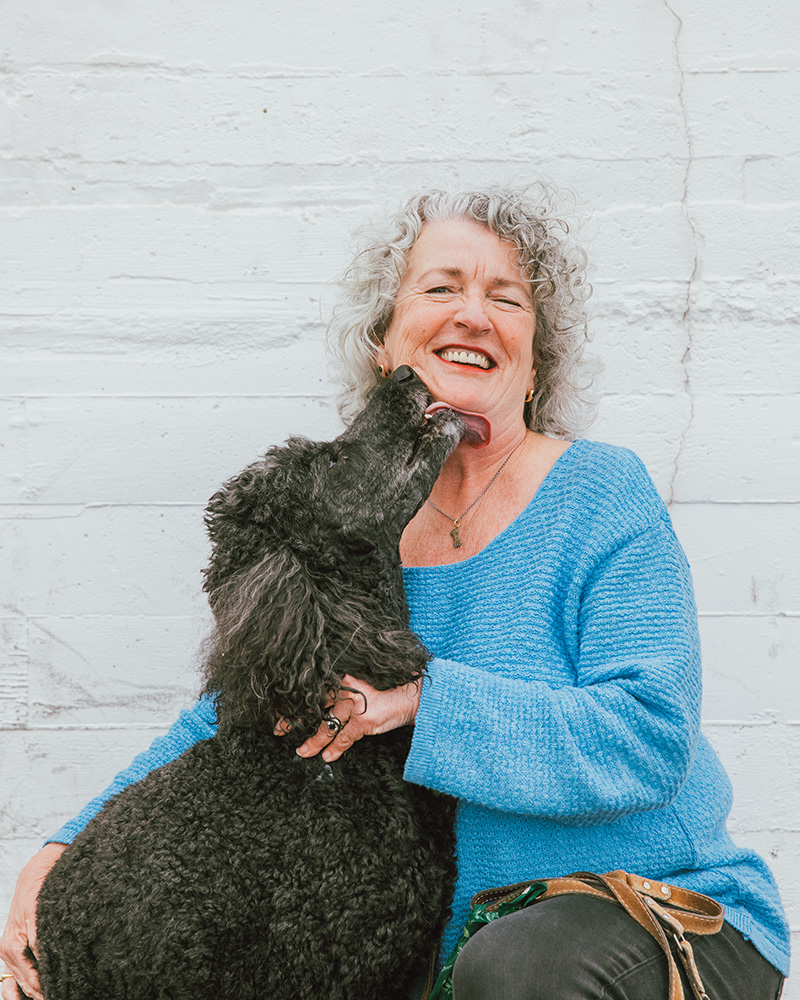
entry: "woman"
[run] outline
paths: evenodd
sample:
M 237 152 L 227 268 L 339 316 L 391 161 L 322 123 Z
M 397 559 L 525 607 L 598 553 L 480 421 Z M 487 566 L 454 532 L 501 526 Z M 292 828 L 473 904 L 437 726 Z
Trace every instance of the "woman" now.
M 428 192 L 411 199 L 383 236 L 357 257 L 343 284 L 345 302 L 334 320 L 348 408 L 355 410 L 378 376 L 402 364 L 412 365 L 438 399 L 489 420 L 492 436 L 483 449 L 464 443 L 451 455 L 428 501 L 403 535 L 401 551 L 413 625 L 435 656 L 425 684 L 381 693 L 350 679 L 366 698 L 337 700 L 330 711 L 346 725 L 333 737 L 327 726 L 297 751 L 335 761 L 358 739 L 407 724 L 415 725 L 406 778 L 458 797 L 459 884 L 442 952 L 452 948 L 476 890 L 541 876 L 622 868 L 710 894 L 726 906 L 727 921 L 720 934 L 695 940 L 695 955 L 708 992 L 716 998 L 775 998 L 788 968 L 788 933 L 774 882 L 760 858 L 733 845 L 724 827 L 731 797 L 724 771 L 699 730 L 700 676 L 696 616 L 688 567 L 663 505 L 640 462 L 628 451 L 579 439 L 570 443 L 580 408 L 577 376 L 584 339 L 584 259 L 556 217 L 546 189 L 535 202 L 521 191 L 455 194 Z M 491 924 L 467 944 L 454 967 L 455 999 L 557 997 L 657 998 L 666 995 L 666 966 L 656 944 L 622 910 L 602 900 L 569 897 L 550 900 Z M 53 840 L 68 843 L 108 796 L 215 731 L 211 705 L 199 702 Z M 28 993 L 37 996 L 35 974 L 20 953 L 32 934 L 37 885 L 62 847 L 50 843 L 23 871 L 0 953 Z

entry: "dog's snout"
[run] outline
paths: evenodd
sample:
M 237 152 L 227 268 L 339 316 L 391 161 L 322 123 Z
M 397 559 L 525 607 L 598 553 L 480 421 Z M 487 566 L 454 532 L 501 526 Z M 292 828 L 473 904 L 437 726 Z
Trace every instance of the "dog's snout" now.
M 413 379 L 417 376 L 411 367 L 407 365 L 401 365 L 392 374 L 391 378 L 399 382 L 403 383 Z

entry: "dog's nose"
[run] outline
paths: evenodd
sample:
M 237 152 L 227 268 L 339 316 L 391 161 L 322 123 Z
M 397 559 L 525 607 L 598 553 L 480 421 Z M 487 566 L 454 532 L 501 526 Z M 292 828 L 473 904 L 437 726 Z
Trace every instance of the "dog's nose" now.
M 391 378 L 401 383 L 406 382 L 416 377 L 415 373 L 411 367 L 407 365 L 400 365 L 392 374 Z

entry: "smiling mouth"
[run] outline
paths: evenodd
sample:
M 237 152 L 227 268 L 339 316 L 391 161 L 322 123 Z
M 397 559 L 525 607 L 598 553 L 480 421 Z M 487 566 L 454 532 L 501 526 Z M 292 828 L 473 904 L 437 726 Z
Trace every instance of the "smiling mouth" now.
M 452 363 L 474 367 L 486 370 L 496 367 L 494 361 L 487 355 L 481 352 L 450 348 L 446 348 L 435 352 L 442 360 Z

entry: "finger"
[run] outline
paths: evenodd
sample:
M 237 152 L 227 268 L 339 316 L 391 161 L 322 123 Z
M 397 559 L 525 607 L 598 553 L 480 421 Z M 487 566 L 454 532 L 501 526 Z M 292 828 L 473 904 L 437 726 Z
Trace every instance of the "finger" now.
M 36 1000 L 43 1000 L 43 996 L 41 988 L 37 969 L 31 965 L 27 965 L 23 971 L 24 977 L 24 982 L 20 981 L 25 993 Z M 32 936 L 29 940 L 29 944 L 37 960 L 39 956 L 36 941 L 34 928 L 32 932 Z
M 322 759 L 329 763 L 338 760 L 344 753 L 348 749 L 365 735 L 364 731 L 358 725 L 354 719 L 347 728 L 343 729 L 329 745 L 322 752 Z
M 4 980 L 2 984 L 2 994 L 3 1000 L 8 996 L 14 1000 L 18 1000 L 17 983 L 21 987 L 25 994 L 39 1000 L 43 1000 L 37 972 L 24 956 L 24 950 L 27 942 L 15 937 L 18 946 L 10 956 L 4 949 L 3 957 L 6 967 L 6 972 L 11 974 L 12 978 Z
M 291 730 L 291 725 L 283 719 L 279 719 L 273 731 L 273 735 L 280 736 L 286 736 Z
M 30 997 L 34 1000 L 44 1000 L 35 970 L 31 969 L 32 977 L 28 979 L 14 970 L 12 978 L 4 980 L 0 989 L 1 1000 L 19 1000 L 20 996 Z
M 35 979 L 29 979 L 20 983 L 21 992 L 25 996 L 32 998 L 32 1000 L 44 1000 L 43 994 L 41 992 L 38 982 L 38 976 L 34 973 Z
M 35 910 L 33 915 L 34 916 L 26 921 L 26 929 L 28 937 L 28 944 L 37 962 L 39 958 L 37 932 L 35 918 Z M 36 971 L 31 964 L 30 969 L 36 976 Z
M 338 734 L 334 731 L 324 721 L 320 726 L 315 734 L 307 739 L 296 751 L 299 756 L 304 757 L 314 756 L 327 747 L 343 730 L 350 718 L 353 706 L 347 701 L 339 700 L 328 710 L 329 714 L 343 725 Z
M 307 739 L 296 751 L 299 756 L 304 757 L 308 757 L 315 756 L 327 747 L 336 738 L 337 733 L 331 731 L 327 725 L 323 723 L 315 734 Z M 339 716 L 336 716 L 342 723 L 346 721 Z
M 22 995 L 33 998 L 33 1000 L 44 1000 L 39 983 L 38 975 L 35 970 L 31 967 L 23 973 L 18 971 L 14 971 L 15 978 L 7 980 L 3 985 L 12 984 L 12 989 L 10 995 L 14 1000 L 18 1000 L 19 995 L 16 991 L 18 985 Z
M 2 956 L 5 966 L 4 974 L 10 974 L 10 978 L 4 980 L 1 985 L 3 989 L 2 996 L 5 1000 L 7 995 L 14 1000 L 18 1000 L 17 983 L 25 993 L 37 1000 L 43 1000 L 39 983 L 37 971 L 24 955 L 29 941 L 16 932 L 12 937 L 7 931 L 3 939 Z

